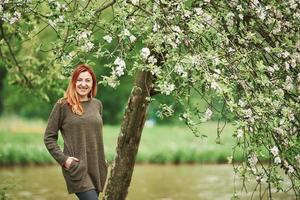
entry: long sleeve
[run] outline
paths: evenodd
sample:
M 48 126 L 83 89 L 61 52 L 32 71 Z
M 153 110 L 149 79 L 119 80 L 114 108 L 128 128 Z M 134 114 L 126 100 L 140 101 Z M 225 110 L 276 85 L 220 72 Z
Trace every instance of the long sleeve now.
M 58 144 L 57 145 L 58 136 L 58 132 L 61 127 L 61 123 L 62 119 L 61 114 L 61 104 L 57 102 L 54 106 L 49 117 L 47 126 L 45 131 L 44 138 L 44 143 L 49 152 L 57 162 L 61 165 L 63 165 L 67 159 L 68 158 L 61 150 Z

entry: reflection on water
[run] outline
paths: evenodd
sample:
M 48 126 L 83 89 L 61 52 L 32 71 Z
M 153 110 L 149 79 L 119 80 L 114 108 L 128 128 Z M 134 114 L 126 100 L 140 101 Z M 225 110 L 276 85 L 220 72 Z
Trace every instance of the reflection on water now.
M 231 199 L 233 192 L 233 171 L 231 165 L 180 165 L 176 166 L 172 165 L 136 165 L 127 200 L 227 200 Z M 0 187 L 8 186 L 8 195 L 10 199 L 39 200 L 76 200 L 75 195 L 68 195 L 63 177 L 59 168 L 56 164 L 55 166 L 33 167 L 24 167 L 0 168 Z M 285 193 L 278 193 L 273 196 L 274 200 L 278 199 L 292 200 L 294 197 Z M 250 199 L 252 193 L 249 187 L 249 192 L 242 195 L 240 199 Z M 259 198 L 254 196 L 253 200 Z

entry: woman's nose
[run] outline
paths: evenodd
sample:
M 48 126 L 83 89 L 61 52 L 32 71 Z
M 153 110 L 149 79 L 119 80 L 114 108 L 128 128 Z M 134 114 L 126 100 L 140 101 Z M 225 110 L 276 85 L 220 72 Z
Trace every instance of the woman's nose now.
M 87 84 L 84 80 L 81 84 L 84 86 L 87 85 Z

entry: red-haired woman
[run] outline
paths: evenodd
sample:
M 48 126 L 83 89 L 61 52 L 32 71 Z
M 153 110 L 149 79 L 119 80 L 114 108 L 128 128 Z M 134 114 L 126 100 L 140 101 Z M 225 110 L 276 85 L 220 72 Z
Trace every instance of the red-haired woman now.
M 44 142 L 49 152 L 62 167 L 62 172 L 66 182 L 68 193 L 75 193 L 80 200 L 98 200 L 99 192 L 103 191 L 107 175 L 107 166 L 105 158 L 102 131 L 103 126 L 102 115 L 103 108 L 101 101 L 95 98 L 97 90 L 97 84 L 96 77 L 92 69 L 87 64 L 81 64 L 74 69 L 70 82 L 63 98 L 57 101 L 49 117 L 47 126 L 44 137 Z M 64 141 L 64 147 L 62 152 L 57 143 L 59 129 Z

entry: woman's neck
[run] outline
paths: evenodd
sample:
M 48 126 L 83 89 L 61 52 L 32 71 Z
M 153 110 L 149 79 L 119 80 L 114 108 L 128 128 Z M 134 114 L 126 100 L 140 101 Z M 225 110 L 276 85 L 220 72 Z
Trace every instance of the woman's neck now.
M 80 102 L 84 101 L 88 101 L 90 98 L 86 96 L 87 97 L 80 97 L 79 100 Z

